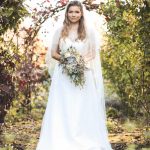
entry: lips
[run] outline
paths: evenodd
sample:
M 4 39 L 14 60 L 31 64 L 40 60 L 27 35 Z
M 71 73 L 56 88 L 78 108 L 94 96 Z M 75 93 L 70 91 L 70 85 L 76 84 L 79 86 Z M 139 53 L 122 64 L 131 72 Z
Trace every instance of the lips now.
M 70 19 L 76 20 L 78 18 L 72 18 Z

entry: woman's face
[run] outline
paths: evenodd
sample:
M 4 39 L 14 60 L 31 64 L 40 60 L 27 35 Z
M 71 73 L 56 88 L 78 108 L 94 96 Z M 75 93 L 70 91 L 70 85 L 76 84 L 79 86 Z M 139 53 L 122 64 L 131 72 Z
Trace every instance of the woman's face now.
M 67 16 L 68 14 L 68 18 L 71 23 L 77 23 L 80 19 L 82 15 L 82 13 L 80 9 L 80 7 L 76 6 L 71 6 L 68 11 Z

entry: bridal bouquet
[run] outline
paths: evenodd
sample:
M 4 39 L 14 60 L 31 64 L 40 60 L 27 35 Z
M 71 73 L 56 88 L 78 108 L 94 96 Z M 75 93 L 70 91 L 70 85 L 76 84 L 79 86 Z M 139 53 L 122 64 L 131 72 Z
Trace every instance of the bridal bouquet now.
M 72 47 L 70 47 L 64 52 L 60 52 L 61 55 L 60 64 L 58 65 L 62 66 L 62 71 L 63 69 L 62 73 L 66 73 L 74 84 L 76 85 L 74 86 L 82 86 L 82 88 L 85 82 L 84 71 L 86 69 L 85 64 L 83 57 L 79 54 L 75 48 L 71 46 Z

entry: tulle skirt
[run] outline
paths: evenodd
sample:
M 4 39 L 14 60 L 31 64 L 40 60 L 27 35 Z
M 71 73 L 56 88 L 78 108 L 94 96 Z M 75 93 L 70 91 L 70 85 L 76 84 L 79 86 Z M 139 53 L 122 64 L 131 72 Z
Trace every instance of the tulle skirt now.
M 84 87 L 80 88 L 71 83 L 69 77 L 62 73 L 62 69 L 56 64 L 52 78 L 52 82 L 49 91 L 49 96 L 47 105 L 45 113 L 43 118 L 41 130 L 38 144 L 36 150 L 112 150 L 107 136 L 107 131 L 105 121 L 101 115 L 101 111 L 99 105 L 99 98 L 96 91 L 92 75 L 92 71 L 90 70 L 85 71 L 85 77 L 86 81 Z

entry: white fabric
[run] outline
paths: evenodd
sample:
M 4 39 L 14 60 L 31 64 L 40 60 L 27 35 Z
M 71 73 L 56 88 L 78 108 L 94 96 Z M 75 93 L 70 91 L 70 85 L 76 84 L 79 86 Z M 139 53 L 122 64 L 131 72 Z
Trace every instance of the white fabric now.
M 90 60 L 91 57 L 96 54 L 96 55 L 95 59 L 94 59 L 87 64 L 89 67 L 89 64 L 91 69 L 92 67 L 92 71 L 96 88 L 98 94 L 100 98 L 101 107 L 101 111 L 103 109 L 102 114 L 103 112 L 103 117 L 106 121 L 105 108 L 105 103 L 104 96 L 100 93 L 104 93 L 103 90 L 99 85 L 103 85 L 102 81 L 103 82 L 101 74 L 102 74 L 101 69 L 100 56 L 99 52 L 100 48 L 103 44 L 103 38 L 102 40 L 103 33 L 106 28 L 104 30 L 105 25 L 105 22 L 103 17 L 99 15 L 95 12 L 91 11 L 87 11 L 84 5 L 82 5 L 83 7 L 83 13 L 85 22 L 87 37 L 89 40 L 90 45 L 87 54 L 86 52 L 82 55 L 85 55 L 86 60 Z M 60 13 L 60 16 L 58 15 L 60 18 L 58 21 L 58 23 L 56 26 L 56 34 L 54 34 L 51 46 L 48 51 L 47 55 L 46 56 L 46 62 L 49 69 L 49 72 L 52 77 L 53 73 L 53 72 L 56 61 L 55 60 L 51 58 L 51 54 L 54 49 L 54 52 L 57 48 L 57 44 L 59 40 L 61 30 L 58 30 L 58 25 L 59 27 L 63 25 L 63 22 L 65 14 L 66 9 L 64 12 Z M 71 38 L 75 38 L 78 36 L 73 33 Z M 67 9 L 67 6 L 66 7 Z
M 84 9 L 84 14 L 86 25 L 87 38 L 83 41 L 74 41 L 77 37 L 77 33 L 70 33 L 68 37 L 64 40 L 60 38 L 62 27 L 60 27 L 55 31 L 52 41 L 52 44 L 46 56 L 46 62 L 48 66 L 52 65 L 52 59 L 55 64 L 54 71 L 55 72 L 51 73 L 52 77 L 52 82 L 49 91 L 49 96 L 47 105 L 42 124 L 40 136 L 38 144 L 36 150 L 112 150 L 112 149 L 108 140 L 108 135 L 106 125 L 106 116 L 104 94 L 102 73 L 100 60 L 99 49 L 101 44 L 100 40 L 100 36 L 96 30 L 94 30 L 94 24 L 90 22 L 93 19 L 89 17 L 89 12 Z M 76 48 L 82 56 L 83 55 L 88 62 L 87 65 L 89 69 L 88 71 L 85 71 L 86 82 L 84 88 L 75 87 L 73 83 L 71 83 L 69 77 L 62 73 L 62 69 L 58 66 L 58 62 L 51 58 L 51 51 L 56 51 L 59 49 L 66 51 L 69 46 L 77 47 Z M 63 24 L 59 23 L 60 26 Z M 95 57 L 93 60 L 93 55 Z
M 58 62 L 56 64 L 52 78 L 52 81 L 49 92 L 49 96 L 47 105 L 42 124 L 41 132 L 40 137 L 36 150 L 112 150 L 107 136 L 107 131 L 104 116 L 105 113 L 103 107 L 104 104 L 101 104 L 101 99 L 103 99 L 103 84 L 101 71 L 99 75 L 101 81 L 98 86 L 99 86 L 99 95 L 96 87 L 97 86 L 93 73 L 94 70 L 91 68 L 85 72 L 86 81 L 85 85 L 83 89 L 75 86 L 65 74 L 62 74 L 62 69 L 58 66 Z M 53 48 L 58 46 L 57 42 L 59 41 L 59 45 L 60 49 L 65 51 L 70 46 L 74 46 L 82 55 L 86 53 L 90 45 L 88 40 L 82 41 L 74 41 L 71 33 L 68 38 L 67 37 L 65 41 L 61 39 L 59 40 L 55 37 L 53 41 L 55 44 L 52 45 Z M 56 31 L 55 36 L 61 31 L 61 27 Z M 90 68 L 92 64 L 90 60 Z M 100 68 L 97 70 L 101 70 Z

